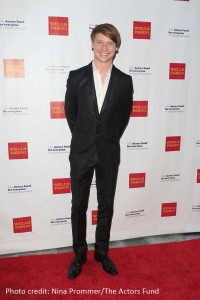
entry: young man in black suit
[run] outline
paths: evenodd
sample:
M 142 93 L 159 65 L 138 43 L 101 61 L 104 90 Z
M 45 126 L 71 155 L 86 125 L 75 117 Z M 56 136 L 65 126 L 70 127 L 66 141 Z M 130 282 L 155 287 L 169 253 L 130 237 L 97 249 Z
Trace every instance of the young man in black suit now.
M 92 49 L 94 53 L 94 60 L 90 64 L 79 69 L 70 72 L 67 84 L 67 89 L 65 99 L 65 111 L 69 127 L 72 134 L 70 156 L 69 156 L 71 171 L 72 207 L 71 216 L 73 240 L 74 258 L 69 267 L 68 272 L 68 278 L 72 279 L 77 277 L 82 272 L 82 265 L 86 262 L 87 258 L 86 225 L 86 215 L 88 204 L 91 183 L 94 171 L 96 175 L 96 181 L 98 208 L 97 225 L 96 229 L 94 259 L 102 264 L 103 269 L 108 273 L 114 275 L 118 273 L 117 269 L 114 263 L 108 255 L 111 224 L 112 220 L 114 199 L 118 172 L 118 168 L 120 161 L 120 139 L 128 123 L 132 107 L 133 88 L 131 76 L 127 75 L 116 68 L 113 64 L 114 57 L 118 52 L 121 42 L 121 38 L 117 29 L 112 24 L 100 24 L 95 27 L 91 34 Z

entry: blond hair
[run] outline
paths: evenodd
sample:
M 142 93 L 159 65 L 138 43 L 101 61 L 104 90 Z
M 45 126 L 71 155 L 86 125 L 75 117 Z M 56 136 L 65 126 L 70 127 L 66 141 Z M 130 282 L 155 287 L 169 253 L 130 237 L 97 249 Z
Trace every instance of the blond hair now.
M 96 34 L 100 33 L 108 37 L 116 44 L 117 48 L 119 48 L 121 44 L 121 37 L 119 32 L 116 27 L 111 24 L 105 23 L 104 24 L 100 24 L 98 25 L 92 30 L 91 35 L 91 41 L 94 42 L 94 37 L 95 39 Z

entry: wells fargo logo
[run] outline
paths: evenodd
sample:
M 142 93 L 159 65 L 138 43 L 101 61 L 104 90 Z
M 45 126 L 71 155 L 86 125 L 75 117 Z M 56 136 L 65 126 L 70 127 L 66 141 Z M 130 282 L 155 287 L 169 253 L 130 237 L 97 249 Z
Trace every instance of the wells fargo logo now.
M 13 229 L 14 233 L 31 232 L 32 232 L 32 223 L 30 215 L 29 217 L 13 218 Z
M 8 143 L 8 155 L 10 160 L 15 159 L 28 159 L 28 143 L 26 142 L 19 142 L 15 143 Z
M 129 188 L 138 188 L 145 187 L 145 180 L 146 174 L 144 173 L 131 173 L 133 174 L 129 174 Z
M 200 169 L 198 169 L 197 172 L 197 183 L 200 183 Z
M 185 74 L 186 64 L 184 63 L 170 63 L 169 70 L 169 79 L 177 79 L 184 80 L 185 78 Z
M 150 39 L 151 37 L 151 22 L 146 22 L 134 21 L 133 24 L 133 38 L 136 39 Z
M 52 182 L 53 194 L 61 194 L 70 193 L 71 191 L 71 182 L 70 178 L 60 178 L 58 179 L 53 179 Z
M 175 203 L 162 203 L 161 216 L 161 217 L 176 216 L 177 208 L 177 203 L 173 202 Z
M 57 35 L 68 36 L 69 34 L 68 17 L 54 17 L 50 16 L 52 17 L 48 17 L 49 35 Z
M 64 103 L 64 101 L 58 101 L 56 102 L 51 102 L 50 105 L 50 115 L 51 119 L 60 119 L 65 118 Z
M 22 59 L 4 59 L 4 77 L 7 78 L 21 78 L 25 77 L 24 64 L 24 60 Z
M 92 213 L 92 225 L 96 225 L 97 223 L 97 219 L 98 211 L 97 210 L 93 210 Z
M 170 137 L 166 137 L 165 151 L 167 152 L 172 151 L 180 151 L 181 140 L 181 136 L 174 136 Z
M 148 115 L 148 101 L 133 101 L 131 116 L 132 117 L 147 117 Z

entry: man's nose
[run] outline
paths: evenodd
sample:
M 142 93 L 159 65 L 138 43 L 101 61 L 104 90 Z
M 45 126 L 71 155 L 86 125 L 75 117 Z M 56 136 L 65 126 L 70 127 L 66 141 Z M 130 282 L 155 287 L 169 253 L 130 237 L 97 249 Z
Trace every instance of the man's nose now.
M 102 48 L 103 51 L 107 51 L 108 47 L 106 43 L 103 43 Z

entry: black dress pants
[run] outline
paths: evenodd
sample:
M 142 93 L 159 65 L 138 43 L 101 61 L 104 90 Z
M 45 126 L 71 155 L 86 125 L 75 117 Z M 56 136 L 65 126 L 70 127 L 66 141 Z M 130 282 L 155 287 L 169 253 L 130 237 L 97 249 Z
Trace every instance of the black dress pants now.
M 94 170 L 96 175 L 97 200 L 98 204 L 98 210 L 96 231 L 95 238 L 95 251 L 100 254 L 107 254 L 109 247 L 110 231 L 111 227 L 113 212 L 114 199 L 118 172 L 118 164 L 110 167 L 104 167 L 99 164 L 97 154 L 90 164 L 84 167 L 78 167 L 77 163 L 75 164 L 71 163 L 71 179 L 72 201 L 71 221 L 72 225 L 73 247 L 75 253 L 79 252 L 83 253 L 87 251 L 86 231 L 87 227 L 87 216 L 86 218 L 91 184 L 93 178 Z

